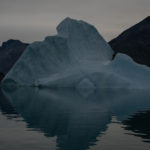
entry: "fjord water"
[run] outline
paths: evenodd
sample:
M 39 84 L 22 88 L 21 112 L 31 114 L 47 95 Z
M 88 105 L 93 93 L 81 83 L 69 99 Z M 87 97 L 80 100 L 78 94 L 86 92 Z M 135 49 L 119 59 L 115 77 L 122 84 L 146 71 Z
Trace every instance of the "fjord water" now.
M 49 89 L 31 88 L 14 88 L 13 90 L 5 89 L 0 94 L 0 150 L 13 150 L 11 149 L 20 150 L 83 150 L 136 150 L 149 150 L 150 144 L 150 91 L 146 90 L 108 89 L 98 89 L 94 90 L 90 89 L 83 89 L 53 88 Z

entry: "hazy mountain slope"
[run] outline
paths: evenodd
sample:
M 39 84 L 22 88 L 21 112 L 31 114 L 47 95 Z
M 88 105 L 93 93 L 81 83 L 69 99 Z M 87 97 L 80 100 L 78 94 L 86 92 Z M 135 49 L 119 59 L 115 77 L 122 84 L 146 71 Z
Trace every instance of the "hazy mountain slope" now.
M 16 40 L 11 40 L 13 39 L 9 40 L 6 42 L 4 42 L 0 48 L 0 72 L 5 75 L 12 67 L 24 51 L 28 45 L 28 44 L 20 42 L 22 41 Z

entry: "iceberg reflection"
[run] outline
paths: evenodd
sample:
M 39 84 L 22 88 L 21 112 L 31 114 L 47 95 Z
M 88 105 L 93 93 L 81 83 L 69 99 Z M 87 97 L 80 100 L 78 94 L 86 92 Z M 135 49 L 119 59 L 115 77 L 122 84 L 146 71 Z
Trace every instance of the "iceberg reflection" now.
M 50 89 L 30 88 L 25 88 L 21 87 L 23 88 L 18 88 L 11 91 L 4 90 L 4 93 L 11 102 L 16 109 L 18 113 L 22 116 L 27 123 L 28 127 L 42 132 L 48 137 L 57 137 L 57 145 L 58 149 L 63 150 L 85 150 L 96 143 L 98 137 L 99 137 L 107 130 L 107 125 L 111 122 L 112 116 L 116 116 L 118 120 L 122 121 L 126 119 L 137 111 L 145 109 L 150 106 L 149 95 L 150 97 L 150 92 L 145 90 L 134 90 L 130 91 L 126 89 L 97 89 L 89 95 L 82 94 L 81 91 L 69 88 L 55 88 Z

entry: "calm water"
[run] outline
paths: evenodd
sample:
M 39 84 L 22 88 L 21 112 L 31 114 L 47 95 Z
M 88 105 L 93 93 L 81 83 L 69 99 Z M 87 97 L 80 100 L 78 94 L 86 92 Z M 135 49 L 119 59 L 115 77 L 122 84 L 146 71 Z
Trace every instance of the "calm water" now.
M 130 90 L 122 89 L 118 90 L 106 89 L 91 90 L 87 89 L 82 89 L 78 90 L 72 89 L 49 89 L 27 88 L 12 89 L 7 89 L 0 91 L 0 150 L 73 150 L 144 150 L 150 150 L 150 91 L 140 90 Z

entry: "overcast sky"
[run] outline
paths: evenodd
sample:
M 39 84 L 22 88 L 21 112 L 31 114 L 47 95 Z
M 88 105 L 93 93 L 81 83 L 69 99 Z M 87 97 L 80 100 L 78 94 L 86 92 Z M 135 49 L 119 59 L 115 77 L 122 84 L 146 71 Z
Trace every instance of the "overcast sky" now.
M 31 42 L 39 40 L 43 40 L 45 36 L 50 35 L 56 34 L 56 27 L 63 19 L 67 17 L 71 17 L 77 19 L 84 20 L 96 26 L 99 31 L 107 41 L 113 38 L 124 30 L 142 20 L 146 17 L 150 15 L 150 0 L 0 0 L 0 42 L 6 41 L 11 38 L 14 39 L 19 39 L 25 42 Z

